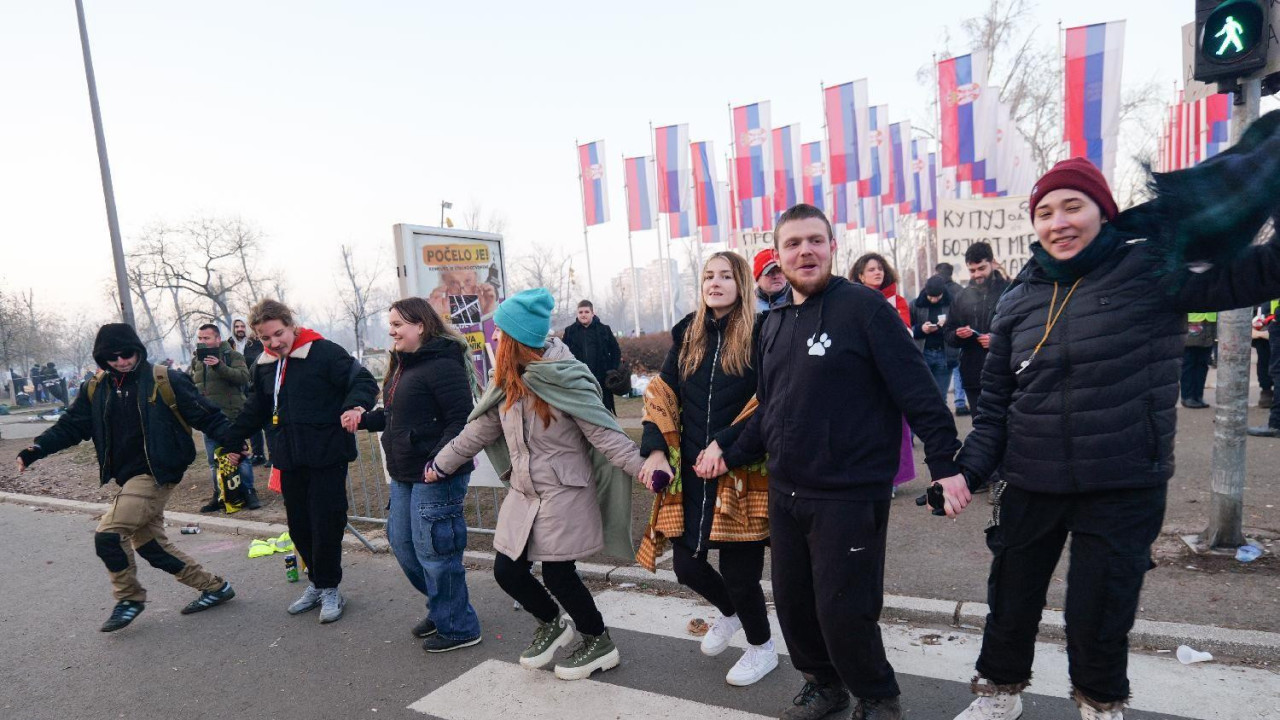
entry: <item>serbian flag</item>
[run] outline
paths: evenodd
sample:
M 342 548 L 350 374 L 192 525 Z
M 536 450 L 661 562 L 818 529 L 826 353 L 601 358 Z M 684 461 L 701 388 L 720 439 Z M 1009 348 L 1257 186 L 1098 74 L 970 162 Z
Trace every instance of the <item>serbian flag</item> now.
M 1118 141 L 1121 80 L 1125 25 L 1124 20 L 1070 28 L 1066 30 L 1064 134 L 1070 157 L 1085 157 L 1101 170 L 1109 182 L 1113 182 Z
M 710 142 L 695 142 L 690 145 L 694 186 L 694 205 L 698 229 L 708 228 L 713 230 L 720 225 L 722 212 L 718 202 L 719 187 L 714 170 L 714 153 Z M 703 242 L 715 242 L 715 240 L 707 240 L 707 235 L 703 233 Z
M 772 230 L 773 176 L 773 158 L 771 150 L 770 119 L 770 106 L 768 101 L 732 108 L 736 186 L 741 227 L 759 230 Z
M 895 206 L 891 205 L 885 205 L 881 207 L 881 232 L 886 239 L 897 239 L 896 224 L 897 214 Z
M 654 132 L 655 157 L 657 173 L 658 212 L 672 214 L 688 210 L 688 190 L 690 182 L 690 170 L 686 148 L 689 144 L 688 124 L 678 124 L 656 128 Z
M 583 203 L 584 221 L 587 226 L 605 223 L 609 221 L 605 168 L 605 156 L 604 141 L 597 141 L 578 146 Z
M 1223 93 L 1210 96 L 1202 101 L 1205 111 L 1205 150 L 1203 157 L 1207 159 L 1214 156 L 1227 148 L 1230 141 L 1230 121 L 1233 98 L 1230 93 Z
M 870 108 L 869 121 L 861 138 L 862 160 L 860 164 L 863 172 L 859 180 L 859 197 L 876 197 L 892 202 L 892 154 L 888 110 L 886 104 Z
M 893 196 L 892 202 L 898 205 L 899 214 L 907 214 L 913 212 L 913 207 L 917 202 L 916 186 L 914 182 L 911 131 L 910 121 L 903 121 L 890 126 L 890 138 L 893 169 L 891 187 Z
M 772 134 L 772 143 L 774 178 L 774 193 L 773 208 L 776 215 L 797 204 L 803 196 L 801 185 L 803 175 L 801 155 L 800 129 L 798 123 L 773 129 Z
M 826 170 L 827 166 L 823 154 L 823 141 L 802 144 L 801 153 L 802 183 L 802 201 L 826 212 Z
M 648 156 L 624 158 L 629 231 L 642 231 L 654 229 L 657 216 L 657 197 L 656 176 L 653 158 Z
M 880 233 L 880 217 L 882 204 L 879 196 L 872 197 L 863 197 L 858 199 L 860 220 L 861 227 L 868 233 L 875 234 Z
M 924 141 L 913 139 L 910 144 L 911 159 L 910 168 L 910 179 L 915 195 L 915 201 L 910 208 L 910 212 L 923 219 L 932 200 L 927 194 L 929 181 L 928 174 L 927 160 Z
M 957 169 L 957 179 L 970 180 L 973 164 L 979 157 L 975 129 L 977 118 L 975 104 L 984 92 L 987 73 L 987 55 L 985 51 L 976 51 L 970 54 L 941 61 L 937 65 L 938 81 L 938 97 L 941 119 L 941 148 L 940 167 Z

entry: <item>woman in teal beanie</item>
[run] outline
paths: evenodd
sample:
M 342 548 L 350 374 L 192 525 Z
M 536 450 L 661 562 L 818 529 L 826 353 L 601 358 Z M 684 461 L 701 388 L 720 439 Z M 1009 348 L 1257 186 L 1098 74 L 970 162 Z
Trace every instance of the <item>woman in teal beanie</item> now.
M 496 353 L 495 376 L 460 434 L 438 453 L 426 470 L 426 482 L 434 482 L 455 472 L 483 449 L 511 486 L 499 512 L 494 541 L 494 575 L 500 586 L 539 621 L 532 642 L 519 659 L 525 668 L 540 668 L 552 661 L 558 648 L 571 644 L 575 628 L 582 636 L 582 645 L 555 666 L 555 676 L 567 680 L 585 679 L 594 671 L 618 666 L 619 656 L 590 593 L 576 573 L 575 561 L 603 551 L 630 559 L 630 485 L 643 463 L 638 449 L 603 405 L 600 387 L 588 368 L 557 338 L 548 338 L 554 299 L 542 288 L 519 293 L 502 302 L 494 316 Z M 542 562 L 543 587 L 531 573 L 532 562 Z M 560 612 L 561 605 L 574 623 L 570 626 Z

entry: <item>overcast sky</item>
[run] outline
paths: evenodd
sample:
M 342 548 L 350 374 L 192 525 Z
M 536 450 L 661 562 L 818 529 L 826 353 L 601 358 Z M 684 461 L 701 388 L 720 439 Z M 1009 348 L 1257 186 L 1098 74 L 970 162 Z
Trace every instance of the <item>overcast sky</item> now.
M 239 215 L 268 236 L 264 263 L 283 272 L 295 298 L 315 307 L 332 296 L 340 242 L 390 253 L 393 223 L 437 224 L 442 199 L 458 210 L 476 201 L 506 217 L 509 255 L 540 241 L 582 253 L 582 231 L 574 140 L 606 140 L 612 222 L 589 233 L 597 296 L 628 262 L 621 156 L 650 153 L 649 124 L 690 123 L 692 140 L 710 139 L 723 159 L 729 134 L 729 105 L 771 99 L 774 125 L 799 122 L 806 142 L 821 138 L 821 85 L 868 77 L 872 104 L 888 103 L 894 120 L 924 118 L 931 88 L 918 84 L 915 73 L 939 50 L 950 27 L 952 52 L 962 53 L 958 22 L 983 10 L 986 0 L 917 0 L 913 2 L 645 2 L 320 2 L 84 0 L 125 246 L 148 223 L 206 214 Z M 111 278 L 111 254 L 72 0 L 0 0 L 0 282 L 9 288 L 33 288 L 40 303 L 104 318 L 110 313 L 101 291 Z M 1057 26 L 1127 19 L 1124 83 L 1171 85 L 1180 73 L 1179 27 L 1192 18 L 1190 0 L 1077 0 L 1038 5 L 1035 26 L 1044 44 L 1056 44 Z M 650 232 L 634 236 L 637 263 L 656 258 L 656 237 Z

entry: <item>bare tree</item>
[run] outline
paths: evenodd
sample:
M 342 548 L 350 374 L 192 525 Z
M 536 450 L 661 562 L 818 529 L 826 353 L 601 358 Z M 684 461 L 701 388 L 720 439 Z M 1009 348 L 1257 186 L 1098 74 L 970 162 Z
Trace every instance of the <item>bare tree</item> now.
M 461 212 L 460 221 L 464 229 L 501 234 L 505 230 L 507 223 L 505 215 L 498 211 L 492 211 L 486 212 L 482 201 L 473 198 L 466 209 Z
M 555 313 L 553 317 L 553 325 L 567 324 L 572 321 L 581 290 L 572 264 L 573 256 L 560 249 L 541 243 L 534 243 L 529 253 L 515 256 L 511 259 L 511 279 L 509 286 L 512 293 L 537 287 L 545 288 L 552 293 L 555 303 Z
M 388 299 L 388 292 L 382 287 L 385 274 L 381 255 L 375 255 L 370 262 L 360 262 L 350 245 L 341 245 L 340 249 L 344 274 L 338 288 L 338 298 L 346 323 L 353 332 L 356 358 L 363 360 L 367 338 L 367 321 L 379 312 Z

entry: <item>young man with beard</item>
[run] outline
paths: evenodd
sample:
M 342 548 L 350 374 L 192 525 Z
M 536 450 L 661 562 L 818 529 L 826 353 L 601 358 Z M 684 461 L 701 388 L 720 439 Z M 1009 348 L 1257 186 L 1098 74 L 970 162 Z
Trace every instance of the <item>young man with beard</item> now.
M 960 349 L 959 370 L 965 396 L 970 399 L 972 412 L 976 417 L 981 389 L 981 376 L 983 364 L 988 354 L 991 324 L 995 314 L 997 303 L 1008 283 L 995 268 L 993 251 L 988 243 L 979 241 L 971 245 L 965 252 L 965 260 L 971 282 L 954 301 L 944 333 L 947 344 Z
M 861 720 L 895 720 L 903 716 L 898 699 L 900 691 L 883 646 L 878 621 L 883 602 L 883 576 L 892 482 L 898 469 L 903 415 L 924 443 L 930 475 L 944 487 L 949 515 L 963 508 L 971 498 L 953 458 L 960 446 L 953 420 L 921 354 L 897 314 L 880 293 L 830 274 L 837 243 L 823 211 L 802 203 L 786 211 L 779 219 L 774 240 L 783 272 L 791 287 L 791 303 L 765 315 L 754 352 L 759 408 L 720 461 L 731 468 L 768 453 L 773 586 L 780 623 L 794 666 L 804 674 L 805 685 L 782 716 L 784 720 L 818 719 L 849 706 L 848 689 L 858 698 L 853 718 Z
M 182 614 L 196 613 L 223 603 L 236 596 L 228 581 L 209 572 L 170 543 L 164 530 L 164 510 L 169 496 L 197 455 L 188 426 L 197 428 L 210 437 L 221 438 L 228 429 L 228 421 L 218 409 L 201 398 L 190 378 L 183 373 L 149 364 L 146 350 L 131 325 L 110 323 L 99 329 L 92 354 L 103 372 L 84 384 L 68 412 L 17 456 L 20 473 L 36 461 L 91 438 L 96 450 L 101 485 L 114 481 L 120 486 L 94 534 L 95 550 L 109 572 L 117 604 L 101 630 L 108 633 L 128 626 L 144 609 L 147 595 L 137 577 L 134 550 L 153 566 L 175 576 L 179 582 L 201 591 L 201 595 L 181 610 Z

